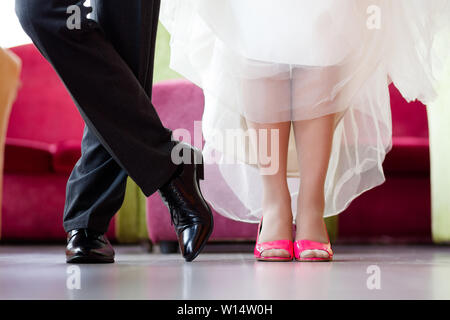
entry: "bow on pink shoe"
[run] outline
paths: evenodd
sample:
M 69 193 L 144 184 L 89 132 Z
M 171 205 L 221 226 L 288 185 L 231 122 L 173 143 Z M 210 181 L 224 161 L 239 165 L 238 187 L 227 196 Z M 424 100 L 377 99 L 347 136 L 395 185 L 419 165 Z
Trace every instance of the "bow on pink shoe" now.
M 294 250 L 294 246 L 293 241 L 289 240 L 281 240 L 266 242 L 259 243 L 259 235 L 261 231 L 262 223 L 262 219 L 258 228 L 258 233 L 255 247 L 254 251 L 254 255 L 257 260 L 264 261 L 292 261 L 294 256 L 293 252 Z M 262 256 L 262 253 L 267 250 L 275 250 L 273 249 L 280 250 L 285 250 L 289 253 L 289 257 L 273 256 Z
M 331 261 L 333 257 L 333 252 L 331 248 L 331 242 L 325 243 L 318 242 L 306 240 L 297 240 L 294 244 L 294 249 L 295 259 L 298 261 Z M 328 253 L 328 257 L 301 257 L 301 253 L 308 250 L 315 250 L 324 251 Z

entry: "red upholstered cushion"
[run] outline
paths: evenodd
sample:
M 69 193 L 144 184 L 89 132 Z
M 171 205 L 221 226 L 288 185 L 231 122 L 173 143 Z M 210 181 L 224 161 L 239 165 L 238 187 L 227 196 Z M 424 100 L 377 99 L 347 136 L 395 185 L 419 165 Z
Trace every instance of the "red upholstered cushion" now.
M 155 85 L 153 89 L 153 103 L 164 125 L 172 130 L 181 129 L 187 130 L 191 135 L 191 143 L 197 142 L 197 147 L 201 147 L 202 141 L 193 141 L 194 137 L 196 133 L 198 138 L 201 138 L 201 127 L 196 128 L 200 130 L 200 132 L 195 133 L 194 122 L 202 119 L 204 101 L 204 97 L 202 89 L 185 80 L 169 80 Z
M 339 215 L 339 240 L 356 242 L 381 241 L 388 243 L 396 240 L 416 242 L 431 242 L 431 219 L 430 182 L 429 177 L 407 174 L 405 175 L 388 175 L 384 184 L 365 193 L 356 199 L 344 213 Z
M 10 173 L 55 173 L 70 174 L 75 164 L 81 156 L 80 141 L 68 141 L 56 144 L 51 144 L 21 139 L 7 138 L 5 149 L 5 166 L 4 171 Z
M 47 173 L 52 172 L 52 158 L 51 145 L 34 141 L 20 139 L 6 138 L 5 152 L 4 171 L 8 173 Z
M 56 73 L 48 62 L 43 58 L 34 45 L 25 45 L 10 49 L 21 58 L 23 64 L 23 68 L 21 76 L 21 86 L 18 93 L 17 99 L 12 108 L 8 129 L 7 137 L 37 141 L 51 144 L 63 141 L 75 140 L 81 141 L 84 125 L 84 123 L 77 109 L 68 92 Z
M 36 173 L 54 172 L 61 173 L 69 173 L 80 156 L 80 144 L 83 132 L 84 123 L 77 109 L 65 87 L 54 70 L 38 51 L 35 46 L 30 44 L 10 49 L 22 59 L 23 69 L 21 76 L 21 86 L 16 100 L 12 108 L 7 135 L 7 141 L 5 153 L 5 172 Z
M 66 237 L 63 227 L 63 214 L 64 210 L 67 175 L 63 174 L 35 174 L 29 175 L 25 174 L 5 173 L 4 179 L 5 186 L 3 195 L 4 199 L 2 209 L 2 214 L 1 233 L 2 239 L 14 241 L 57 241 L 61 243 Z M 115 239 L 116 220 L 112 218 L 107 235 L 109 239 Z
M 429 175 L 430 169 L 427 111 L 425 106 L 421 102 L 417 101 L 408 103 L 402 96 L 395 86 L 391 85 L 389 89 L 390 93 L 393 127 L 393 147 L 391 151 L 387 156 L 383 166 L 386 173 L 413 173 Z
M 53 158 L 52 156 L 53 164 L 53 168 L 55 172 L 60 173 L 70 173 L 81 155 L 80 141 L 70 140 L 63 142 L 59 143 L 52 146 L 52 150 Z
M 387 156 L 383 165 L 384 170 L 386 174 L 392 173 L 429 174 L 430 170 L 429 142 L 428 138 L 412 137 L 393 137 L 393 148 Z

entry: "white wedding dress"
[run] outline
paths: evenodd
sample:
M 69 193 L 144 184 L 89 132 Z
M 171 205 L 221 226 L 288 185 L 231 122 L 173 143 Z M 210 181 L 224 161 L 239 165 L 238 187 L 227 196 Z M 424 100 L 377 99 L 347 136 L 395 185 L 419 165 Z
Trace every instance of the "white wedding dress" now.
M 202 125 L 204 139 L 205 179 L 202 183 L 202 190 L 206 199 L 218 212 L 232 219 L 258 223 L 262 215 L 261 202 L 262 189 L 261 178 L 252 158 L 252 148 L 241 146 L 236 148 L 230 141 L 245 143 L 246 120 L 265 123 L 304 120 L 335 113 L 342 115 L 336 125 L 331 156 L 325 184 L 325 217 L 340 213 L 360 194 L 384 182 L 382 163 L 392 144 L 392 126 L 388 86 L 391 80 L 407 100 L 419 99 L 426 104 L 435 98 L 434 88 L 441 69 L 440 64 L 449 52 L 450 0 L 170 0 L 162 0 L 161 20 L 171 35 L 171 67 L 204 90 L 205 108 Z M 300 182 L 294 139 L 291 133 L 288 161 L 288 180 L 294 216 Z

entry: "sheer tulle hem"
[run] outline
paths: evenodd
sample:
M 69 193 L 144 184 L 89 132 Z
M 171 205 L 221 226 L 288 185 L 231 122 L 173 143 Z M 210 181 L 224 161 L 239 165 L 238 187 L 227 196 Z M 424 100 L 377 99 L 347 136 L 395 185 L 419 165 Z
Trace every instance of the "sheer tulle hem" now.
M 368 79 L 351 100 L 350 104 L 343 113 L 336 125 L 333 140 L 333 144 L 325 186 L 325 207 L 324 216 L 333 216 L 343 211 L 360 194 L 384 182 L 382 164 L 392 145 L 391 137 L 392 133 L 388 87 L 384 72 L 380 68 Z M 261 207 L 262 184 L 260 174 L 256 164 L 256 154 L 251 154 L 254 148 L 244 146 L 250 144 L 246 122 L 242 114 L 221 104 L 220 100 L 205 91 L 205 111 L 202 124 L 205 141 L 204 153 L 206 178 L 202 189 L 206 198 L 218 212 L 232 219 L 250 222 L 258 222 L 262 216 Z M 291 134 L 288 151 L 288 183 L 292 201 L 292 210 L 295 217 L 298 191 L 301 183 L 300 174 L 297 164 L 297 154 L 293 134 Z

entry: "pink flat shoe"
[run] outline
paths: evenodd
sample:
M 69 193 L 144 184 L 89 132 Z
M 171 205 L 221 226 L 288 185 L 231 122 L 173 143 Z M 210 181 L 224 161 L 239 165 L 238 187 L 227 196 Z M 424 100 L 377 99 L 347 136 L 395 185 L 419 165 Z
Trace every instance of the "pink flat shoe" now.
M 333 258 L 333 252 L 331 248 L 331 242 L 325 243 L 318 242 L 306 240 L 297 240 L 294 244 L 294 249 L 295 259 L 298 261 L 331 261 Z M 309 250 L 317 250 L 324 251 L 328 253 L 328 257 L 312 257 L 302 258 L 301 255 L 303 252 Z
M 259 235 L 261 231 L 262 223 L 262 219 L 258 228 L 258 233 L 254 253 L 255 258 L 260 261 L 275 261 L 279 262 L 284 261 L 292 261 L 294 256 L 294 246 L 293 241 L 289 240 L 281 240 L 266 242 L 259 243 Z M 267 250 L 274 250 L 272 249 L 285 250 L 290 253 L 289 257 L 280 257 L 274 256 L 266 257 L 262 256 L 262 253 Z

